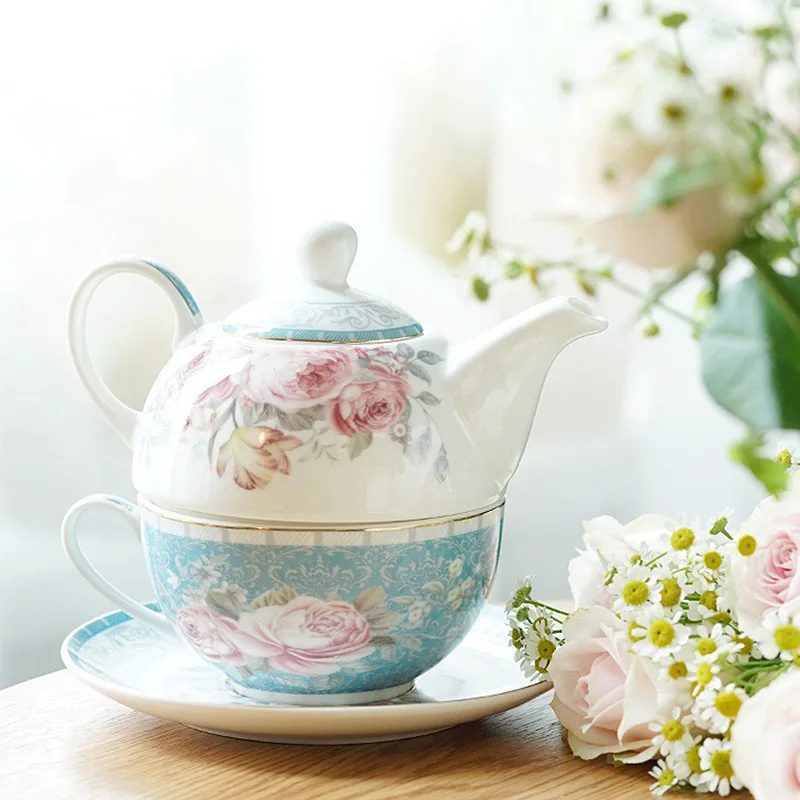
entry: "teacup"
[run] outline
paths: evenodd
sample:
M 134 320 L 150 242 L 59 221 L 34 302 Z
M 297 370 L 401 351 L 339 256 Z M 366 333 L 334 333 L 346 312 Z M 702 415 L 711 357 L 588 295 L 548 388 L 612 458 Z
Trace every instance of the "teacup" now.
M 502 531 L 503 505 L 455 519 L 436 519 L 371 527 L 278 527 L 189 516 L 159 507 L 140 496 L 139 506 L 109 495 L 93 495 L 76 503 L 65 515 L 62 532 L 65 549 L 79 572 L 102 593 L 128 613 L 160 629 L 175 633 L 208 663 L 221 670 L 240 694 L 266 702 L 312 705 L 356 704 L 388 700 L 409 691 L 415 678 L 435 665 L 459 644 L 477 618 L 493 583 Z M 115 588 L 93 568 L 79 548 L 77 523 L 84 511 L 97 505 L 115 508 L 139 530 L 151 580 L 162 614 L 152 611 Z

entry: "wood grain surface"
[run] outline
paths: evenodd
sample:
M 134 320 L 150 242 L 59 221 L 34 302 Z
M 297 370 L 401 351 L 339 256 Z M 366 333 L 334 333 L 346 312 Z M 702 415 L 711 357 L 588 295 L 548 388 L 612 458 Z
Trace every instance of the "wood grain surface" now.
M 515 799 L 646 800 L 650 779 L 642 767 L 619 769 L 601 761 L 586 763 L 571 757 L 549 705 L 549 694 L 504 714 L 428 736 L 398 742 L 334 747 L 253 743 L 210 735 L 134 712 L 95 693 L 62 671 L 0 691 L 0 799 L 5 800 L 74 800 L 132 798 L 147 800 L 257 800 L 264 798 L 331 800 L 393 800 L 403 798 L 472 798 Z

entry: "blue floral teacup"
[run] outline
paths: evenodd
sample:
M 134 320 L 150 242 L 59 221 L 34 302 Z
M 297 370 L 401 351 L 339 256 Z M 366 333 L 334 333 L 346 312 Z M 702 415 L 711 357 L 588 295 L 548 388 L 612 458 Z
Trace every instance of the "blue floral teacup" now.
M 494 576 L 502 528 L 503 505 L 464 518 L 391 525 L 380 528 L 272 528 L 230 524 L 181 515 L 157 507 L 142 498 L 139 507 L 109 495 L 95 495 L 78 502 L 65 516 L 63 531 L 64 546 L 76 567 L 96 588 L 137 619 L 177 634 L 205 660 L 224 672 L 239 693 L 267 702 L 316 705 L 351 704 L 386 700 L 409 691 L 415 678 L 436 664 L 459 644 L 480 613 Z M 154 612 L 123 594 L 96 572 L 80 550 L 77 539 L 77 520 L 87 508 L 100 505 L 116 508 L 139 530 L 152 582 L 162 614 Z

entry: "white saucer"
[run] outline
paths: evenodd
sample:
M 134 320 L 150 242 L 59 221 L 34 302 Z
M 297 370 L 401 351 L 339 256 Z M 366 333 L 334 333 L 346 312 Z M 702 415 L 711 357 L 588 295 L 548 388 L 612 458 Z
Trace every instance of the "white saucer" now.
M 85 684 L 132 709 L 212 733 L 230 737 L 282 743 L 331 744 L 361 743 L 401 739 L 432 733 L 513 708 L 549 690 L 549 682 L 530 683 L 515 664 L 501 609 L 488 606 L 462 644 L 447 658 L 415 682 L 415 688 L 396 700 L 360 706 L 312 707 L 263 704 L 241 696 L 226 686 L 226 678 L 175 638 L 168 637 L 118 611 L 98 617 L 73 631 L 63 642 L 61 653 L 65 666 Z

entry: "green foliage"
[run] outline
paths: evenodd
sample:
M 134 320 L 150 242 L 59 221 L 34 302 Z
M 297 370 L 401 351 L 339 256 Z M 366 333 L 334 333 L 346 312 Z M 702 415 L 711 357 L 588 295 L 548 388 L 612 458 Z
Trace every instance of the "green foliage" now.
M 785 466 L 776 459 L 765 456 L 760 452 L 764 445 L 763 435 L 751 431 L 743 440 L 733 445 L 730 450 L 730 455 L 733 460 L 748 469 L 765 487 L 772 495 L 779 495 L 787 488 L 789 473 Z
M 490 293 L 490 285 L 485 279 L 480 276 L 474 276 L 471 283 L 471 287 L 474 294 L 480 301 L 484 302 L 488 300 Z
M 507 262 L 504 269 L 505 277 L 512 280 L 521 276 L 525 270 L 525 266 L 520 260 L 514 260 Z
M 718 404 L 754 429 L 800 429 L 800 335 L 788 321 L 783 307 L 778 304 L 772 291 L 757 276 L 745 280 L 725 290 L 713 316 L 704 329 L 700 337 L 703 380 L 708 391 Z M 772 278 L 784 297 L 788 297 L 800 304 L 800 277 L 785 277 L 772 272 Z
M 688 15 L 683 12 L 674 12 L 662 16 L 660 21 L 663 26 L 668 28 L 677 29 L 681 27 L 688 19 Z
M 656 160 L 639 186 L 633 212 L 638 215 L 642 216 L 659 207 L 666 208 L 673 206 L 686 195 L 699 189 L 715 185 L 718 181 L 718 170 L 710 155 L 698 153 L 688 163 L 671 154 L 665 153 Z

